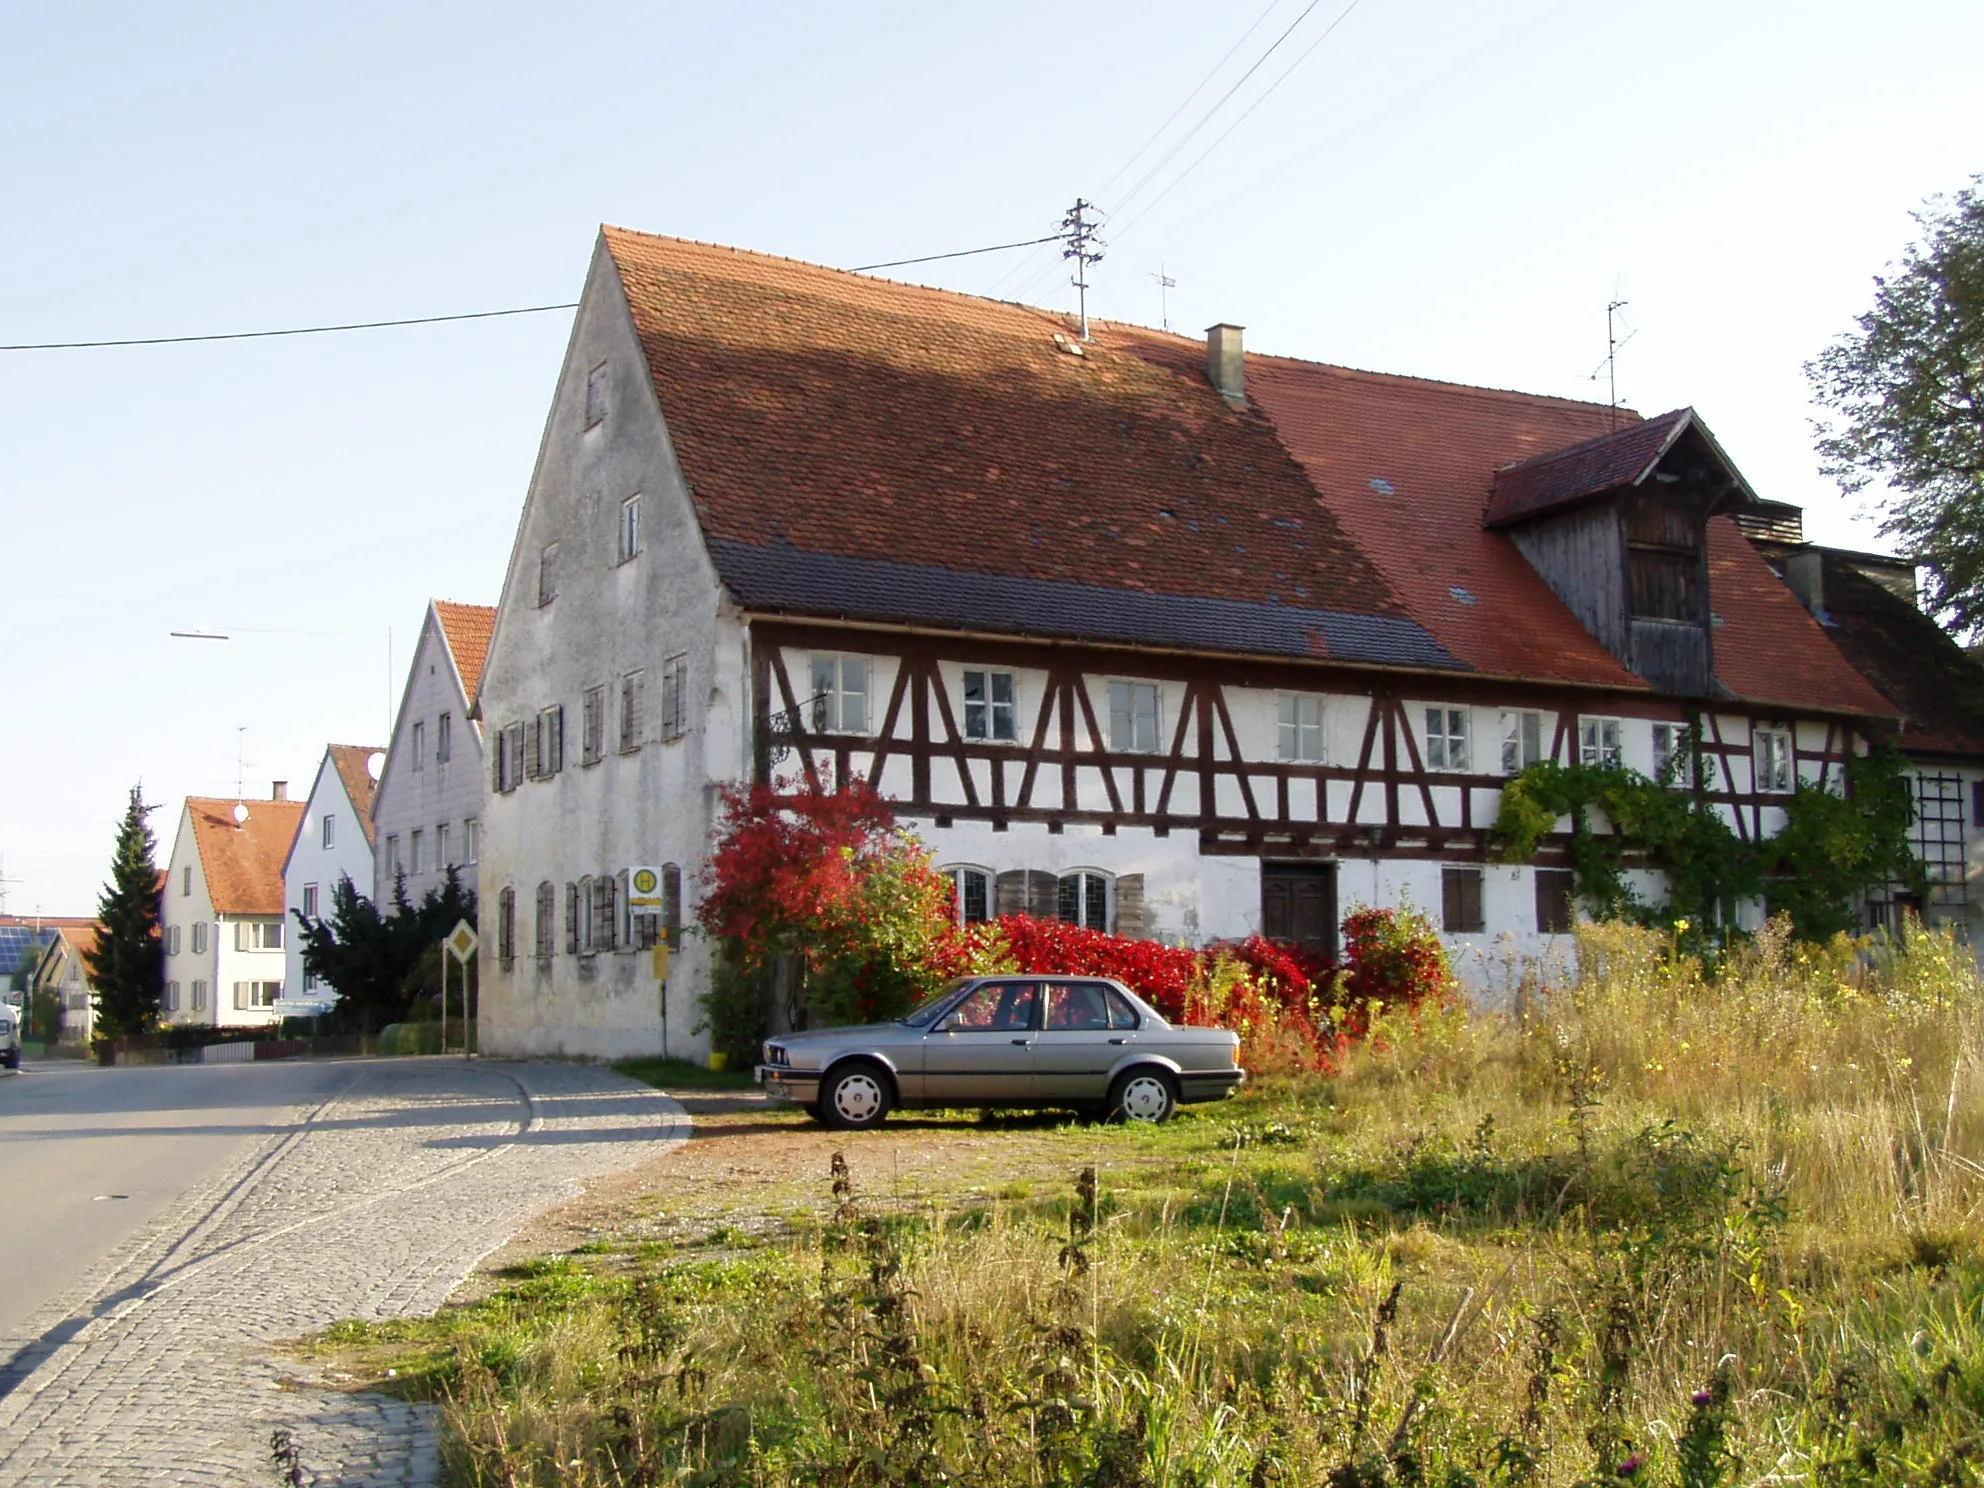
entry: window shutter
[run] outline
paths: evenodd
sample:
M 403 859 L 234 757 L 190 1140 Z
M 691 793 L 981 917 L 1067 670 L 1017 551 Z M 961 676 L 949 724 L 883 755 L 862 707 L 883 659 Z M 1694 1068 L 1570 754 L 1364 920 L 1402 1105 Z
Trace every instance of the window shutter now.
M 564 754 L 564 710 L 562 705 L 558 705 L 550 712 L 550 734 L 551 758 L 546 769 L 546 774 L 555 774 L 562 770 Z
M 1117 935 L 1140 940 L 1146 936 L 1146 924 L 1144 894 L 1144 874 L 1120 874 L 1116 880 L 1115 910 L 1116 916 L 1114 931 Z
M 492 753 L 492 768 L 491 783 L 493 792 L 501 793 L 506 787 L 507 734 L 499 731 L 495 741 L 496 746 Z
M 679 948 L 681 941 L 682 909 L 680 868 L 676 865 L 669 864 L 662 869 L 663 899 L 663 918 L 666 931 L 666 942 L 671 949 Z
M 578 953 L 579 895 L 577 883 L 569 882 L 565 886 L 566 920 L 565 951 L 569 955 Z
M 1026 912 L 1026 884 L 1024 871 L 1014 870 L 997 874 L 994 883 L 994 902 L 993 911 L 995 918 L 1020 914 Z
M 1049 920 L 1056 919 L 1059 906 L 1059 881 L 1054 874 L 1039 870 L 1026 870 L 1027 896 L 1026 913 L 1035 918 Z
M 542 751 L 540 747 L 540 736 L 543 731 L 543 719 L 541 714 L 532 726 L 527 726 L 524 730 L 524 772 L 527 779 L 538 779 L 542 773 Z

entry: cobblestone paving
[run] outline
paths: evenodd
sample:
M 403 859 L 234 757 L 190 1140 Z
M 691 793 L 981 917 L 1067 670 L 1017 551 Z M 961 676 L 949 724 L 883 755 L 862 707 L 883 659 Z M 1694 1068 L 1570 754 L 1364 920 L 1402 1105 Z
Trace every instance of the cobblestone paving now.
M 348 1061 L 335 1091 L 251 1148 L 227 1171 L 108 1258 L 78 1290 L 47 1307 L 21 1337 L 1 1340 L 0 1398 L 0 1484 L 55 1488 L 274 1483 L 268 1448 L 274 1429 L 290 1430 L 308 1482 L 354 1486 L 433 1483 L 439 1474 L 432 1419 L 425 1410 L 381 1397 L 324 1391 L 272 1355 L 272 1346 L 348 1317 L 377 1318 L 434 1311 L 476 1263 L 536 1210 L 572 1194 L 583 1180 L 650 1157 L 687 1134 L 687 1119 L 674 1101 L 593 1066 L 428 1060 Z

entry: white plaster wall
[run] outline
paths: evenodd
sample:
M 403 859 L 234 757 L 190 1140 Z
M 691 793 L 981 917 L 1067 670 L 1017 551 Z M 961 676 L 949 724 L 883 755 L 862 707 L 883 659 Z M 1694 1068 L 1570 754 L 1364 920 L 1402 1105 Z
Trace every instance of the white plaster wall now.
M 425 833 L 425 856 L 420 873 L 407 872 L 405 890 L 414 903 L 444 883 L 446 865 L 435 861 L 435 830 L 441 824 L 448 825 L 448 856 L 458 868 L 461 884 L 472 891 L 478 888 L 477 865 L 468 862 L 466 820 L 481 816 L 487 785 L 483 729 L 469 718 L 471 700 L 465 697 L 434 610 L 430 605 L 417 643 L 374 802 L 373 880 L 380 898 L 390 899 L 394 884 L 386 856 L 389 837 L 397 837 L 404 865 L 414 829 Z M 438 760 L 438 719 L 444 712 L 452 717 L 452 758 L 444 763 Z M 417 769 L 412 735 L 416 724 L 424 725 L 422 756 Z
M 317 885 L 317 916 L 328 918 L 332 912 L 335 886 L 346 877 L 362 895 L 374 896 L 374 857 L 358 812 L 329 753 L 322 758 L 284 874 L 285 913 L 284 982 L 286 998 L 337 996 L 327 983 L 313 990 L 306 988 L 301 956 L 301 936 L 296 916 L 304 907 L 304 888 L 311 883 Z M 322 844 L 322 819 L 327 812 L 333 816 L 333 846 L 326 850 Z
M 480 875 L 482 1047 L 492 1053 L 613 1058 L 658 1054 L 697 1058 L 707 1054 L 708 1036 L 694 1031 L 707 978 L 707 947 L 692 933 L 675 956 L 664 1008 L 646 951 L 572 956 L 564 951 L 564 884 L 638 865 L 681 865 L 685 924 L 694 924 L 696 874 L 707 852 L 716 781 L 742 779 L 748 762 L 742 721 L 750 716 L 748 638 L 709 565 L 612 264 L 597 251 L 548 420 L 505 585 L 479 700 L 486 736 L 553 703 L 566 707 L 564 770 L 486 797 Z M 688 656 L 688 733 L 670 742 L 660 737 L 661 664 L 679 652 Z M 618 681 L 636 667 L 647 671 L 646 733 L 637 752 L 618 751 Z M 582 765 L 582 693 L 593 685 L 607 689 L 606 752 L 598 764 Z M 555 949 L 544 961 L 534 954 L 534 903 L 539 881 L 552 882 L 557 902 Z M 628 564 L 617 563 L 617 524 L 623 499 L 642 495 L 642 553 Z M 584 430 L 585 383 L 591 367 L 609 366 L 608 409 L 604 425 Z M 516 891 L 517 957 L 508 967 L 497 960 L 499 891 Z M 539 551 L 552 540 L 560 543 L 558 596 L 549 606 L 536 606 Z
M 180 1008 L 162 1014 L 163 1022 L 212 1025 L 215 1020 L 213 989 L 218 964 L 215 919 L 187 805 L 183 806 L 167 868 L 168 876 L 161 904 L 161 925 L 166 935 L 165 980 L 180 982 Z M 198 1015 L 191 1010 L 191 986 L 195 979 L 209 983 L 208 1006 Z M 197 921 L 207 925 L 208 944 L 204 952 L 196 956 L 193 951 L 193 926 Z M 178 930 L 179 954 L 171 954 L 172 930 Z M 190 867 L 190 892 L 181 889 Z

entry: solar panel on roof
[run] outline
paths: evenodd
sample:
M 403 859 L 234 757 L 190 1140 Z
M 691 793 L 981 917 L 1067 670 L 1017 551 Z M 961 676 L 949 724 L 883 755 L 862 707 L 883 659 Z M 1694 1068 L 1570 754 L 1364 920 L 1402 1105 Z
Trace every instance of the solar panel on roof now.
M 52 937 L 52 932 L 45 929 L 38 931 L 32 926 L 0 926 L 0 976 L 10 976 L 20 970 L 23 964 Z

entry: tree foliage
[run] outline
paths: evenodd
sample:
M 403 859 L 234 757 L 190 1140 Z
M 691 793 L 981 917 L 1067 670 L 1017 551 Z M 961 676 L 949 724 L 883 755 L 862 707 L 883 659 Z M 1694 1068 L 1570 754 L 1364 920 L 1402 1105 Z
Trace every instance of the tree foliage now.
M 1874 305 L 1849 332 L 1806 366 L 1816 400 L 1833 417 L 1817 425 L 1823 468 L 1852 493 L 1882 482 L 1896 492 L 1881 525 L 1882 534 L 1931 567 L 1929 603 L 1966 632 L 1984 627 L 1984 175 L 1953 197 L 1933 199 L 1915 218 L 1925 231 L 1921 242 L 1907 246 L 1899 265 L 1875 281 Z
M 164 950 L 160 932 L 160 890 L 155 862 L 156 841 L 146 818 L 155 807 L 144 804 L 140 787 L 133 787 L 116 835 L 109 880 L 99 896 L 97 916 L 104 930 L 85 958 L 94 992 L 96 1035 L 104 1039 L 146 1033 L 157 1026 L 163 981 Z
M 1757 842 L 1741 840 L 1700 789 L 1685 790 L 1622 767 L 1538 763 L 1504 786 L 1500 812 L 1491 833 L 1491 853 L 1501 863 L 1526 863 L 1561 819 L 1570 819 L 1569 853 L 1577 897 L 1597 919 L 1621 918 L 1652 926 L 1685 922 L 1695 938 L 1727 924 L 1735 902 L 1763 897 L 1773 913 L 1788 913 L 1798 938 L 1819 941 L 1852 927 L 1855 902 L 1869 891 L 1896 884 L 1918 887 L 1923 872 L 1908 842 L 1914 809 L 1905 758 L 1890 747 L 1848 760 L 1844 792 L 1803 782 L 1782 802 L 1787 819 L 1780 833 Z M 1659 905 L 1646 902 L 1625 877 L 1629 860 L 1663 873 L 1667 896 Z
M 389 908 L 384 910 L 343 878 L 333 888 L 330 916 L 313 919 L 294 912 L 300 928 L 302 969 L 330 985 L 339 995 L 330 1016 L 333 1028 L 369 1034 L 382 1025 L 406 1020 L 418 996 L 439 990 L 439 943 L 460 919 L 476 922 L 476 894 L 462 886 L 457 871 L 450 866 L 444 883 L 428 890 L 416 906 L 407 896 L 404 875 L 396 876 Z

